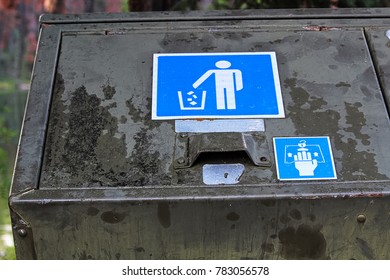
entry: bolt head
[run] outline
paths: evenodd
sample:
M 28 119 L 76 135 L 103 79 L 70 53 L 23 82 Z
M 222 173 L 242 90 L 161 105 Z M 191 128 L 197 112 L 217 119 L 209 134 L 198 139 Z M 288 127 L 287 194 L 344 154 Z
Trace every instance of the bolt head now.
M 18 235 L 21 237 L 26 237 L 27 235 L 27 230 L 23 228 L 21 228 L 17 230 Z
M 357 222 L 360 223 L 364 223 L 366 220 L 366 216 L 363 214 L 359 214 L 357 217 Z

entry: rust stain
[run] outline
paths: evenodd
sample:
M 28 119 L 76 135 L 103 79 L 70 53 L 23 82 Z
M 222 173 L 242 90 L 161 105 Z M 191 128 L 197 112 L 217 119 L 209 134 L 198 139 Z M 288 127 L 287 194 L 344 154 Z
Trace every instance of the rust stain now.
M 346 199 L 351 198 L 375 198 L 384 197 L 384 194 L 382 193 L 377 193 L 365 194 L 362 193 L 358 194 L 351 194 L 342 196 L 342 198 Z
M 340 30 L 339 28 L 330 27 L 324 26 L 306 26 L 302 28 L 309 31 L 325 31 Z
M 215 121 L 216 119 L 201 118 L 196 118 L 193 120 L 198 121 Z

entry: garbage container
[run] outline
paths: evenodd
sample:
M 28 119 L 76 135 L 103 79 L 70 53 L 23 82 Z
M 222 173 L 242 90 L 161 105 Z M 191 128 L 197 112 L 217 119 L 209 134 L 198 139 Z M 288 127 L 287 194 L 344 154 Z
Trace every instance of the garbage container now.
M 40 36 L 9 201 L 17 259 L 388 259 L 390 204 L 390 145 L 389 105 L 390 91 L 389 49 L 390 9 L 319 10 L 266 10 L 71 15 L 42 15 Z

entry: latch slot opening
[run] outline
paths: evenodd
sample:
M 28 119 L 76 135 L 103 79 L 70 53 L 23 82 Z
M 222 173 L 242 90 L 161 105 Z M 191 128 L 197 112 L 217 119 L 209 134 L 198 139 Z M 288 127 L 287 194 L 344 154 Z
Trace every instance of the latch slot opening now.
M 193 164 L 193 166 L 195 166 L 199 164 L 203 165 L 206 164 L 226 164 L 241 163 L 245 165 L 246 164 L 253 164 L 252 161 L 246 151 L 230 151 L 226 152 L 203 152 L 198 155 Z

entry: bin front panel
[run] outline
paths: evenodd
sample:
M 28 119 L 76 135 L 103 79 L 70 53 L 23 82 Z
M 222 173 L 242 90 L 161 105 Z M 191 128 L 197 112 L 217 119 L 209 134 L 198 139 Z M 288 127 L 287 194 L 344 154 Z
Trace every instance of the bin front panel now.
M 31 226 L 34 230 L 35 252 L 38 259 L 389 259 L 390 255 L 386 244 L 390 243 L 390 234 L 388 230 L 389 210 L 389 200 L 385 198 L 303 199 L 270 199 L 266 200 L 245 198 L 220 200 L 215 198 L 208 200 L 170 200 L 134 202 L 126 201 L 97 201 L 72 200 L 67 203 L 25 204 L 19 208 L 22 215 L 31 221 Z M 81 191 L 71 191 L 72 195 L 78 195 Z M 34 195 L 29 194 L 25 198 L 34 199 Z M 52 194 L 46 193 L 52 199 L 56 197 Z

